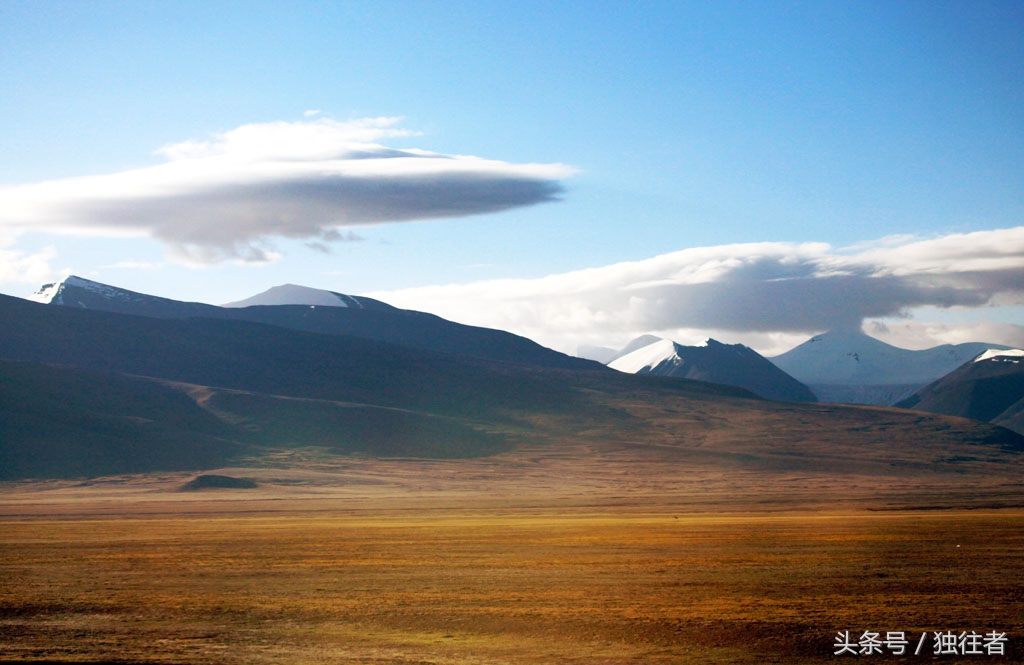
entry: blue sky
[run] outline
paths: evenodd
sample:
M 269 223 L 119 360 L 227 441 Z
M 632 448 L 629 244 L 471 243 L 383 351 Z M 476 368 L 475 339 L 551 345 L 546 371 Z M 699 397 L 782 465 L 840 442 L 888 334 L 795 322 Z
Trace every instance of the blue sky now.
M 288 282 L 384 299 L 475 323 L 510 328 L 567 351 L 578 343 L 620 345 L 633 334 L 656 331 L 688 342 L 708 334 L 773 352 L 833 323 L 827 316 L 778 316 L 751 306 L 727 315 L 711 302 L 744 302 L 738 294 L 764 293 L 792 310 L 807 301 L 819 309 L 850 294 L 853 318 L 876 322 L 873 331 L 919 345 L 980 335 L 1008 343 L 1021 339 L 1024 257 L 1024 6 L 1017 2 L 593 2 L 85 3 L 44 1 L 0 3 L 0 291 L 22 297 L 67 272 L 157 295 L 219 304 Z M 398 190 L 359 189 L 358 211 L 333 190 L 330 214 L 347 214 L 345 223 L 249 226 L 244 237 L 230 235 L 254 171 L 224 177 L 225 199 L 185 180 L 187 172 L 216 174 L 217 154 L 293 140 L 309 126 L 324 134 L 323 145 L 341 150 L 352 141 L 372 148 L 382 169 L 358 181 L 393 183 L 390 167 L 429 153 L 470 171 L 486 161 L 487 177 L 420 172 Z M 192 145 L 171 181 L 184 195 L 138 211 L 128 175 L 172 161 L 167 147 Z M 261 190 L 258 207 L 292 219 L 308 212 L 291 186 Z M 74 177 L 106 176 L 85 187 L 103 192 L 105 208 L 66 193 Z M 599 297 L 579 284 L 584 270 L 607 290 Z M 275 162 L 322 159 L 309 152 L 274 154 Z M 404 150 L 405 161 L 378 158 L 384 148 Z

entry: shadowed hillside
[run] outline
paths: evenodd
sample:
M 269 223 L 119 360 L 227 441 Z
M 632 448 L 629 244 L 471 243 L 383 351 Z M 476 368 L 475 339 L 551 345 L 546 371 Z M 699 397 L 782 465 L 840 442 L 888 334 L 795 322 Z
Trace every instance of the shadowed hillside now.
M 556 370 L 492 362 L 352 337 L 314 334 L 241 321 L 156 319 L 50 306 L 4 297 L 0 299 L 0 356 L 23 362 L 5 364 L 8 375 L 2 406 L 6 413 L 6 477 L 90 475 L 148 470 L 213 468 L 230 460 L 255 462 L 280 450 L 314 448 L 327 455 L 356 454 L 381 457 L 472 458 L 525 447 L 585 456 L 588 449 L 689 469 L 884 475 L 960 474 L 991 479 L 1019 471 L 1024 437 L 992 425 L 895 409 L 769 402 L 740 389 L 682 379 L 607 372 Z M 72 366 L 52 369 L 38 363 Z
M 210 468 L 224 463 L 241 449 L 230 427 L 179 392 L 145 379 L 18 362 L 0 361 L 0 479 L 31 477 L 73 477 L 149 471 L 155 469 L 177 470 Z
M 926 386 L 910 397 L 900 402 L 898 406 L 933 413 L 953 415 L 996 423 L 1024 434 L 1024 363 L 1019 355 L 999 355 L 999 350 L 993 350 L 990 357 L 967 363 L 936 381 Z
M 457 414 L 473 414 L 496 407 L 558 409 L 577 399 L 566 383 L 544 379 L 546 374 L 523 367 L 427 351 L 374 340 L 340 335 L 322 335 L 241 321 L 201 319 L 158 319 L 42 305 L 6 296 L 0 297 L 0 317 L 11 323 L 0 329 L 0 358 L 66 365 L 111 372 L 121 372 L 190 383 L 297 397 L 346 401 Z

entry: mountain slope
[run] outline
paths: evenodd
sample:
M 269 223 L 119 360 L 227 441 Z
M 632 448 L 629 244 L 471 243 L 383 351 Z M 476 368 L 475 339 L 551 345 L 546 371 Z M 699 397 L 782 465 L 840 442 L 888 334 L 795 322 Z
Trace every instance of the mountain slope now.
M 629 342 L 610 358 L 606 363 L 608 365 L 623 357 L 631 354 L 634 352 L 659 342 L 666 341 L 656 335 L 645 334 L 633 339 Z M 622 372 L 627 370 L 618 370 Z
M 1005 410 L 996 418 L 991 421 L 994 424 L 1016 432 L 1020 434 L 1024 434 L 1024 397 Z
M 222 464 L 240 451 L 229 427 L 180 392 L 141 378 L 69 368 L 0 360 L 0 479 L 89 476 L 150 471 L 154 469 L 179 470 L 211 468 Z
M 690 379 L 741 387 L 767 399 L 782 401 L 812 402 L 817 400 L 808 388 L 789 376 L 758 353 L 743 345 L 726 345 L 710 338 L 703 347 L 681 345 L 672 341 L 644 335 L 631 343 L 607 365 L 619 371 L 637 374 L 650 374 Z
M 66 367 L 0 360 L 0 480 L 27 478 L 85 477 L 154 471 L 197 470 L 220 467 L 241 457 L 253 458 L 269 451 L 311 446 L 337 454 L 438 458 L 471 457 L 493 454 L 507 448 L 504 437 L 480 429 L 464 419 L 439 417 L 426 413 L 368 405 L 293 398 L 161 381 L 149 378 Z
M 1023 433 L 1020 420 L 1021 414 L 1024 410 L 1024 351 L 992 349 L 918 391 L 912 396 L 900 402 L 898 406 L 922 411 L 958 416 L 997 423 Z
M 396 343 L 428 350 L 467 355 L 492 360 L 545 367 L 602 371 L 604 366 L 595 362 L 566 355 L 544 347 L 528 339 L 503 331 L 458 324 L 427 313 L 399 309 L 372 299 L 289 285 L 275 288 L 234 305 L 247 303 L 282 303 L 294 298 L 302 304 L 284 304 L 220 307 L 199 303 L 188 303 L 146 295 L 72 276 L 60 283 L 43 286 L 35 300 L 61 306 L 161 318 L 184 318 L 195 317 L 251 321 L 301 331 L 335 335 L 348 335 Z
M 968 343 L 956 345 L 944 345 L 921 351 L 900 349 L 857 331 L 835 331 L 818 335 L 785 353 L 769 359 L 777 366 L 799 381 L 809 386 L 822 401 L 886 404 L 890 404 L 909 395 L 918 388 L 948 373 L 993 345 L 982 343 Z

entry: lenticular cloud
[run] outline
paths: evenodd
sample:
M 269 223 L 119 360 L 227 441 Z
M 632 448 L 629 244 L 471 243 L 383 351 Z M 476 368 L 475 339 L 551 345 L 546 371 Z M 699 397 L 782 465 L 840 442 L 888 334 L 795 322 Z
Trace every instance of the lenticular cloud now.
M 328 242 L 339 237 L 338 227 L 475 215 L 556 200 L 563 190 L 559 180 L 573 174 L 572 168 L 559 164 L 515 164 L 483 158 L 386 147 L 380 140 L 412 136 L 412 132 L 396 127 L 397 118 L 380 118 L 341 122 L 328 119 L 246 125 L 204 141 L 189 141 L 165 146 L 156 152 L 167 161 L 156 166 L 106 175 L 66 179 L 0 189 L 0 227 L 14 233 L 29 231 L 99 235 L 152 236 L 169 246 L 175 255 L 196 262 L 215 262 L 231 258 L 255 263 L 272 259 L 265 245 L 276 237 Z

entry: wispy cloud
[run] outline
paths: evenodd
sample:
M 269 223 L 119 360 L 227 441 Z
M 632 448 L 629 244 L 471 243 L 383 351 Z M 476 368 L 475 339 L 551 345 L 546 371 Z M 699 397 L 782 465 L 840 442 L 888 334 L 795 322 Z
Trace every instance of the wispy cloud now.
M 462 285 L 436 286 L 369 294 L 399 306 L 424 309 L 461 321 L 511 330 L 559 348 L 572 349 L 580 341 L 620 340 L 650 331 L 709 330 L 751 334 L 807 333 L 858 326 L 866 319 L 904 316 L 915 307 L 975 307 L 1024 303 L 1024 227 L 924 239 L 900 238 L 840 251 L 821 243 L 765 243 L 728 245 L 688 249 L 647 259 L 533 279 L 492 280 Z
M 210 264 L 228 259 L 255 262 L 273 261 L 272 241 L 276 238 L 304 239 L 320 247 L 343 238 L 339 227 L 476 215 L 555 200 L 564 191 L 559 181 L 574 172 L 562 164 L 513 164 L 484 158 L 387 147 L 378 142 L 415 135 L 399 127 L 397 118 L 375 118 L 342 122 L 320 118 L 313 120 L 245 125 L 203 141 L 187 141 L 164 146 L 156 152 L 167 161 L 156 166 L 123 172 L 0 188 L 0 230 L 12 234 L 31 231 L 67 234 L 150 236 L 166 244 L 177 259 Z
M 56 270 L 51 267 L 51 263 L 56 257 L 57 253 L 54 247 L 47 247 L 33 253 L 26 252 L 16 249 L 6 248 L 0 242 L 0 283 L 22 283 L 37 286 L 45 282 L 54 281 L 58 276 L 68 273 L 67 269 L 62 270 Z
M 332 250 L 330 243 L 347 242 L 362 242 L 367 239 L 351 231 L 343 233 L 335 229 L 330 229 L 320 236 L 321 240 L 315 241 L 309 241 L 305 243 L 307 247 L 316 251 L 326 254 L 330 254 Z

